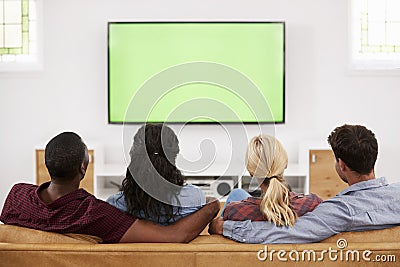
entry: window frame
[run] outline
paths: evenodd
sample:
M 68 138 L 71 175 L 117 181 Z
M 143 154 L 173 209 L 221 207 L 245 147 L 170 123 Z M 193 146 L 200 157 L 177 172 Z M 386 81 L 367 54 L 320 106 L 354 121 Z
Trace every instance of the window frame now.
M 32 54 L 21 54 L 17 56 L 22 56 L 27 57 L 22 61 L 9 61 L 11 62 L 4 61 L 0 61 L 0 73 L 15 72 L 35 71 L 39 71 L 43 69 L 43 45 L 42 39 L 43 41 L 43 0 L 33 0 L 35 3 L 36 20 L 35 18 L 36 25 L 35 30 L 36 34 L 35 38 L 36 46 L 36 51 Z
M 377 53 L 361 53 L 358 51 L 361 46 L 361 0 L 350 0 L 349 3 L 349 24 L 350 32 L 349 37 L 350 45 L 350 56 L 349 54 L 350 62 L 350 69 L 355 70 L 385 71 L 386 72 L 400 72 L 400 52 L 389 54 L 383 52 Z

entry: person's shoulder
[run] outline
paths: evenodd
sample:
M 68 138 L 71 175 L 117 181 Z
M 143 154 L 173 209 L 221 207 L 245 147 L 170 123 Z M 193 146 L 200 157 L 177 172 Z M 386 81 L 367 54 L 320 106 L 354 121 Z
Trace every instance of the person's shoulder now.
M 202 189 L 199 187 L 189 183 L 182 186 L 179 195 L 179 200 L 181 205 L 186 206 L 192 207 L 193 206 L 201 206 L 205 204 L 206 202 L 206 197 Z
M 396 189 L 400 189 L 400 182 L 396 182 L 394 183 L 390 183 L 389 186 L 395 188 Z
M 304 196 L 307 198 L 313 200 L 320 203 L 324 201 L 323 200 L 319 195 L 314 193 L 311 193 Z
M 237 203 L 242 203 L 246 205 L 260 205 L 261 203 L 261 198 L 259 198 L 251 196 L 252 197 L 248 197 L 248 198 L 241 201 L 237 201 Z
M 182 186 L 182 190 L 193 190 L 197 191 L 202 189 L 201 188 L 197 186 L 190 183 L 187 183 Z
M 347 212 L 349 212 L 351 209 L 352 196 L 338 194 L 330 198 L 326 199 L 321 202 L 316 206 L 314 211 L 316 210 L 326 212 L 332 211 L 333 212 L 340 210 Z
M 245 205 L 246 205 L 244 201 L 233 201 L 229 203 L 228 203 L 226 207 L 226 209 L 237 208 L 241 207 Z
M 112 204 L 112 203 L 116 203 L 119 199 L 124 199 L 125 197 L 122 191 L 120 191 L 114 194 L 109 196 L 106 200 L 106 202 Z
M 121 211 L 114 205 L 103 200 L 98 198 L 95 196 L 89 193 L 85 196 L 84 201 L 91 204 L 89 205 L 91 210 L 99 210 L 99 212 L 107 213 L 110 212 L 114 213 L 119 213 L 119 212 L 124 213 Z M 115 210 L 118 210 L 118 212 L 117 211 Z
M 319 203 L 323 202 L 323 200 L 318 194 L 312 193 L 306 194 L 300 193 L 292 192 L 290 193 L 290 197 L 293 201 L 300 200 L 311 200 Z
M 127 210 L 127 206 L 125 198 L 125 196 L 122 191 L 120 191 L 108 197 L 106 200 L 107 203 L 110 204 L 115 207 L 124 212 L 128 211 Z
M 21 199 L 34 195 L 35 191 L 37 190 L 38 186 L 36 185 L 25 183 L 18 183 L 13 185 L 8 194 L 6 202 L 8 203 L 12 203 L 21 202 Z
M 400 182 L 396 182 L 390 183 L 386 181 L 388 180 L 381 180 L 380 185 L 376 190 L 381 192 L 380 194 L 390 195 L 394 196 L 398 196 L 400 193 Z
M 253 198 L 254 197 L 249 197 L 249 198 L 239 201 L 233 201 L 228 204 L 226 208 L 231 208 L 238 209 L 250 206 L 256 206 L 258 207 L 260 205 L 261 199 Z
M 259 206 L 261 201 L 262 200 L 257 198 L 251 197 L 241 201 L 233 201 L 228 204 L 225 209 L 224 214 L 224 220 L 229 220 L 240 221 L 247 220 L 258 221 L 263 220 L 262 217 Z
M 13 191 L 30 190 L 34 190 L 38 188 L 38 186 L 33 184 L 25 183 L 18 183 L 13 185 L 10 191 L 13 192 Z
M 184 195 L 194 195 L 192 194 L 200 195 L 204 195 L 204 194 L 203 190 L 199 187 L 195 185 L 189 183 L 184 185 L 183 185 L 181 189 L 181 194 Z
M 22 183 L 17 183 L 13 185 L 13 189 L 14 187 L 17 188 L 27 188 L 34 187 L 38 187 L 38 185 L 33 184 L 29 183 L 25 183 L 21 182 Z

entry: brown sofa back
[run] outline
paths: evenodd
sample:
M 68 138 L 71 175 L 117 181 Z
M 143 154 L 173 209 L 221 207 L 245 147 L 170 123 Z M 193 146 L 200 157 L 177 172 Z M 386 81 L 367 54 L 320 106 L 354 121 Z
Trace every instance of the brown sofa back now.
M 337 234 L 326 239 L 321 241 L 321 243 L 332 243 L 337 242 L 338 239 L 346 239 L 350 243 L 379 243 L 400 242 L 400 225 L 395 227 L 389 228 L 381 230 L 374 230 L 359 232 L 345 232 Z
M 101 238 L 93 236 L 80 234 L 60 234 L 10 225 L 0 224 L 0 242 L 5 243 L 84 243 L 90 243 L 94 244 L 102 242 Z M 383 242 L 387 243 L 392 242 L 400 242 L 400 226 L 379 230 L 373 230 L 365 232 L 344 232 L 330 237 L 320 242 L 321 243 L 335 243 L 339 239 L 345 239 L 350 243 L 363 243 L 367 242 L 378 243 Z M 232 244 L 240 244 L 232 240 L 215 235 L 210 236 L 208 235 L 201 235 L 189 243 L 194 244 L 213 244 L 217 243 Z
M 61 234 L 43 231 L 10 225 L 0 224 L 0 242 L 5 243 L 62 243 L 101 243 L 102 239 L 101 238 L 89 235 L 77 234 Z
M 250 244 L 241 244 L 217 235 L 208 236 L 204 235 L 198 237 L 188 244 L 158 243 L 103 244 L 96 244 L 87 240 L 77 239 L 73 236 L 50 233 L 8 225 L 0 225 L 0 265 L 9 267 L 18 266 L 120 266 L 179 266 L 192 267 L 199 266 L 215 267 L 227 266 L 231 267 L 256 266 L 319 266 L 323 267 L 352 266 L 397 266 L 400 259 L 400 227 L 374 231 L 351 233 L 342 233 L 325 240 L 321 243 L 301 244 L 278 244 L 272 245 Z M 286 251 L 286 259 L 288 253 L 294 250 L 300 252 L 313 250 L 321 256 L 321 252 L 331 248 L 339 251 L 337 243 L 338 238 L 346 239 L 347 245 L 343 251 L 371 251 L 371 261 L 359 261 L 329 260 L 327 253 L 322 261 L 305 260 L 297 261 L 280 261 L 277 257 L 278 251 Z M 269 252 L 275 251 L 273 262 L 269 258 L 264 261 L 259 261 L 258 252 L 267 248 Z M 377 263 L 372 256 L 381 255 L 385 256 L 386 261 Z

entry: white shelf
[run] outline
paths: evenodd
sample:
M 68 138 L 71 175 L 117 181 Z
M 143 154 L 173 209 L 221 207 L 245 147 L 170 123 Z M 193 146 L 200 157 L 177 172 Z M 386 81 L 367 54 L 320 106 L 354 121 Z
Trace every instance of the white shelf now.
M 236 167 L 236 170 L 227 170 L 226 166 L 222 165 L 214 164 L 203 170 L 195 172 L 193 171 L 181 171 L 188 178 L 186 182 L 196 184 L 202 181 L 213 185 L 209 187 L 204 185 L 203 189 L 206 195 L 210 195 L 214 194 L 213 196 L 218 198 L 222 201 L 226 200 L 226 197 L 215 195 L 216 189 L 219 183 L 222 183 L 227 180 L 233 180 L 233 186 L 237 186 L 238 188 L 242 188 L 242 178 L 248 179 L 250 177 L 245 170 Z M 96 169 L 95 180 L 95 196 L 104 200 L 114 193 L 118 192 L 118 188 L 108 183 L 111 181 L 120 184 L 125 176 L 126 170 L 126 166 L 121 164 L 104 164 L 106 165 L 101 165 Z M 299 164 L 289 164 L 285 172 L 285 176 L 288 182 L 292 187 L 295 192 L 306 193 L 306 182 L 307 172 Z
M 96 175 L 103 176 L 114 176 L 125 175 L 127 167 L 126 165 L 118 164 L 105 164 L 100 166 L 99 166 L 97 170 L 96 171 Z
M 306 176 L 307 174 L 307 168 L 304 168 L 304 166 L 299 164 L 288 164 L 288 166 L 284 173 L 285 176 Z
M 211 164 L 206 164 L 202 165 L 198 164 L 187 164 L 189 163 L 183 164 L 184 163 L 177 164 L 177 166 L 185 176 L 240 176 L 246 173 L 245 167 L 236 164 L 229 164 L 229 162 L 214 162 Z
M 95 178 L 95 196 L 100 199 L 105 200 L 110 196 L 118 192 L 118 188 L 110 183 L 111 181 L 120 185 L 126 173 L 126 166 L 121 164 L 106 164 L 98 167 L 96 171 Z

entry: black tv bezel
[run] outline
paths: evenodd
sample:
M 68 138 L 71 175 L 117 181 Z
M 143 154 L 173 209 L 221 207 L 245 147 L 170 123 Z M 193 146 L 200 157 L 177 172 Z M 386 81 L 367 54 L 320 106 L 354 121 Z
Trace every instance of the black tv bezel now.
M 282 121 L 260 122 L 249 122 L 245 121 L 237 122 L 224 122 L 226 121 L 216 122 L 212 121 L 208 122 L 172 122 L 168 121 L 152 122 L 151 123 L 181 124 L 209 124 L 213 125 L 220 124 L 247 124 L 251 125 L 258 124 L 284 124 L 286 120 L 286 25 L 285 21 L 108 21 L 107 24 L 107 88 L 107 104 L 108 108 L 107 112 L 108 120 L 108 124 L 117 125 L 122 125 L 126 124 L 131 125 L 141 125 L 148 122 L 145 121 L 141 122 L 128 122 L 124 121 L 118 122 L 112 122 L 110 119 L 110 51 L 110 25 L 115 24 L 162 24 L 166 23 L 170 24 L 177 23 L 177 24 L 194 23 L 204 24 L 209 23 L 233 24 L 238 23 L 238 24 L 249 23 L 249 24 L 256 23 L 266 23 L 281 24 L 283 27 L 283 95 L 283 101 L 282 105 L 283 111 L 282 113 L 283 117 Z

